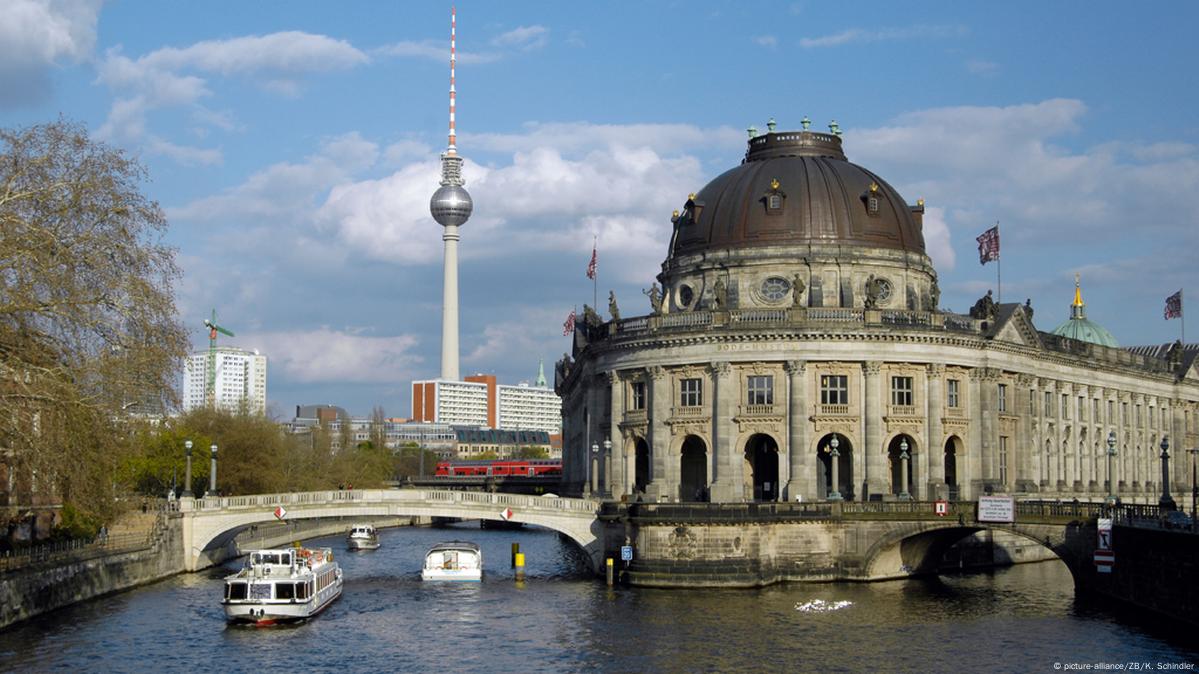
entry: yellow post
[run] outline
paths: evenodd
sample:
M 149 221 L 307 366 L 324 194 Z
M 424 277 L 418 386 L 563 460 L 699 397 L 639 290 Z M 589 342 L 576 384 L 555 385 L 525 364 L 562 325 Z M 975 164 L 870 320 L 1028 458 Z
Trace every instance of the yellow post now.
M 520 551 L 520 546 L 518 542 L 512 542 L 511 545 L 511 556 L 510 561 L 512 566 L 515 567 L 516 565 L 516 558 Z
M 524 553 L 516 552 L 514 555 L 515 577 L 518 581 L 523 580 L 525 575 L 525 557 Z
M 606 584 L 610 587 L 614 585 L 614 559 L 611 557 L 606 557 Z

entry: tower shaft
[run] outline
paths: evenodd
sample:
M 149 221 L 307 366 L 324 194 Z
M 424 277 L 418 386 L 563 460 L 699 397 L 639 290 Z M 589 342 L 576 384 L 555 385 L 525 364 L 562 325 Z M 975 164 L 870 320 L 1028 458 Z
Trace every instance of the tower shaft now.
M 458 311 L 458 244 L 459 238 L 458 225 L 444 226 L 443 238 L 444 250 L 443 300 L 441 379 L 455 381 L 459 380 Z

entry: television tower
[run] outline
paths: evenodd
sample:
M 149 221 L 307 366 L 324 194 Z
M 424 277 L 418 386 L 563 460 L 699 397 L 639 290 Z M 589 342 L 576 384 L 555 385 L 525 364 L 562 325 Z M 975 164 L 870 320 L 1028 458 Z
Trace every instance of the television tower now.
M 431 199 L 430 208 L 434 220 L 443 227 L 444 259 L 441 379 L 455 381 L 459 380 L 458 343 L 458 285 L 457 252 L 459 238 L 459 227 L 469 219 L 473 209 L 473 203 L 469 194 L 465 189 L 461 173 L 463 159 L 457 155 L 455 121 L 456 100 L 455 79 L 456 51 L 456 9 L 451 9 L 449 116 L 448 148 L 441 156 L 441 187 L 437 189 Z

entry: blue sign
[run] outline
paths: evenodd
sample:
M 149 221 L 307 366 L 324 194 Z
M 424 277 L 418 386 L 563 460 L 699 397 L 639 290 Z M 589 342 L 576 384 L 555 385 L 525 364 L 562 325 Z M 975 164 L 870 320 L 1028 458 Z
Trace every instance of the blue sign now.
M 627 562 L 633 560 L 633 550 L 632 546 L 626 545 L 621 547 L 621 560 Z

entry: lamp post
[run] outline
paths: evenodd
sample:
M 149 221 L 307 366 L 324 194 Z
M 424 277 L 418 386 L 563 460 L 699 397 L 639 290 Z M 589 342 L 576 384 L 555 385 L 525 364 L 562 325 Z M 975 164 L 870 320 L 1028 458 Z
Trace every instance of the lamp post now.
M 591 451 L 589 485 L 590 493 L 595 494 L 598 490 L 597 486 L 598 460 L 598 455 L 599 447 L 597 443 L 593 443 L 591 446 Z
M 1108 495 L 1105 501 L 1109 507 L 1116 505 L 1119 500 L 1116 494 L 1116 484 L 1113 473 L 1113 457 L 1116 456 L 1116 435 L 1114 431 L 1109 431 L 1107 438 L 1107 465 Z
M 1199 447 L 1186 450 L 1192 456 L 1192 510 L 1191 523 L 1192 531 L 1195 531 L 1197 526 L 1199 526 L 1199 508 L 1196 507 L 1199 502 L 1199 483 L 1196 478 L 1196 454 L 1199 453 Z
M 215 497 L 217 494 L 217 457 L 218 447 L 215 443 L 210 446 L 211 454 L 210 485 L 208 494 Z
M 899 500 L 911 500 L 912 498 L 909 492 L 908 479 L 908 469 L 910 456 L 908 452 L 909 446 L 906 437 L 901 439 L 900 446 L 901 451 L 900 455 L 901 465 L 901 492 L 899 495 Z
M 604 490 L 604 494 L 610 498 L 612 494 L 612 442 L 609 438 L 603 441 L 605 466 L 604 475 L 605 479 Z
M 1159 507 L 1163 510 L 1177 510 L 1176 504 L 1169 492 L 1169 459 L 1168 448 L 1169 450 L 1168 436 L 1163 435 L 1160 445 L 1162 451 L 1160 456 L 1162 469 L 1162 494 L 1159 500 Z
M 186 461 L 186 467 L 184 488 L 181 495 L 183 497 L 191 498 L 194 496 L 191 490 L 192 482 L 192 453 L 193 443 L 190 439 L 184 442 Z
M 831 490 L 827 496 L 827 500 L 832 501 L 841 501 L 842 497 L 839 491 L 838 469 L 839 457 L 839 440 L 835 434 L 831 439 L 826 450 L 830 457 L 832 479 Z

